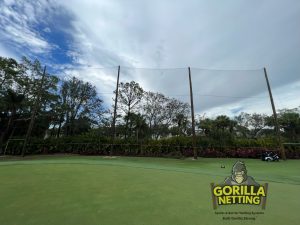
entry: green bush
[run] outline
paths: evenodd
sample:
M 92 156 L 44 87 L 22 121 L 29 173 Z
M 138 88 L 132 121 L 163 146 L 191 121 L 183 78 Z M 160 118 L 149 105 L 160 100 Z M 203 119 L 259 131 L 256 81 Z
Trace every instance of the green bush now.
M 138 143 L 132 139 L 127 140 L 117 138 L 112 145 L 112 139 L 108 137 L 81 135 L 78 136 L 43 139 L 33 138 L 28 145 L 26 154 L 45 154 L 66 153 L 90 155 L 110 155 L 142 156 L 163 157 L 171 157 L 180 158 L 184 156 L 193 156 L 193 142 L 192 137 L 186 137 L 182 136 L 158 139 L 159 140 L 145 140 Z M 222 157 L 226 156 L 231 157 L 240 157 L 249 155 L 249 157 L 258 157 L 261 151 L 268 149 L 276 149 L 277 145 L 276 138 L 272 137 L 255 139 L 239 138 L 231 138 L 220 140 L 210 137 L 205 137 L 197 136 L 195 141 L 197 150 L 199 156 L 208 157 Z M 7 149 L 6 154 L 17 155 L 21 153 L 22 143 L 18 142 L 10 142 Z M 287 151 L 294 157 L 298 156 L 297 150 L 294 150 L 294 147 L 288 147 Z

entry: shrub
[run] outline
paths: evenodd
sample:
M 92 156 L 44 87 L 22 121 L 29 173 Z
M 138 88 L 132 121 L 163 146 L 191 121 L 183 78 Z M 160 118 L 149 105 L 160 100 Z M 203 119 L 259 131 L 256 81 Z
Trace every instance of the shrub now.
M 51 138 L 44 140 L 36 138 L 33 138 L 27 148 L 27 154 L 44 154 L 65 153 L 69 153 L 87 155 L 116 155 L 129 156 L 170 157 L 177 158 L 186 157 L 193 157 L 193 152 L 192 137 L 174 137 L 155 140 L 145 140 L 138 143 L 134 140 L 116 139 L 113 146 L 109 137 L 86 136 L 82 135 L 83 136 L 62 137 L 58 138 Z M 219 141 L 208 137 L 196 137 L 196 147 L 198 156 L 205 157 L 234 157 L 241 158 L 259 158 L 262 152 L 266 150 L 276 150 L 276 138 L 245 139 L 239 138 L 225 142 L 220 143 Z M 21 153 L 22 146 L 22 142 L 10 142 L 7 149 L 7 154 L 17 155 Z M 292 145 L 294 146 L 286 146 L 286 153 L 288 158 L 300 158 L 300 146 Z

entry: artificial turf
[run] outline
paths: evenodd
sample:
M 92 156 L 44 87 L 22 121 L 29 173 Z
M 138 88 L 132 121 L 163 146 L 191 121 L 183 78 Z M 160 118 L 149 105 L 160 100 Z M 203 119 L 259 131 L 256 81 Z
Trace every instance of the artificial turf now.
M 201 158 L 195 161 L 190 159 L 132 158 L 126 157 L 108 158 L 97 156 L 35 156 L 22 158 L 4 158 L 0 160 L 0 225 L 51 225 L 55 224 L 90 225 L 96 224 L 111 225 L 181 225 L 212 224 L 256 224 L 289 225 L 300 224 L 300 160 L 289 160 L 276 163 L 269 163 L 254 159 L 243 159 L 248 169 L 248 174 L 254 177 L 256 181 L 262 183 L 269 182 L 269 187 L 266 211 L 257 206 L 245 205 L 223 206 L 213 211 L 210 188 L 210 182 L 221 183 L 230 173 L 231 167 L 237 159 L 215 159 Z M 215 212 L 264 212 L 263 215 L 248 216 L 254 220 L 222 220 L 223 216 Z M 225 168 L 220 167 L 225 164 Z

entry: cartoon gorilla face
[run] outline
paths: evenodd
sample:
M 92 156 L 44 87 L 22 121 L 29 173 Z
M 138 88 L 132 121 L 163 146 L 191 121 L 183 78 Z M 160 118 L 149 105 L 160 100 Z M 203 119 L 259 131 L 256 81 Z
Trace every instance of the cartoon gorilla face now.
M 246 180 L 247 178 L 247 172 L 245 164 L 242 162 L 239 161 L 235 163 L 232 169 L 232 179 L 239 184 Z

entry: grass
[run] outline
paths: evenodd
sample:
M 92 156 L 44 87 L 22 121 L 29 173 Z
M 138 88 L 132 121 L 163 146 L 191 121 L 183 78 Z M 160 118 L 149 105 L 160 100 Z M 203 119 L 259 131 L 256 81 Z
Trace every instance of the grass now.
M 251 159 L 244 159 L 249 175 L 253 176 L 258 182 L 269 182 L 269 195 L 267 201 L 267 209 L 263 211 L 260 207 L 245 205 L 220 207 L 216 210 L 212 209 L 210 182 L 218 183 L 222 182 L 226 176 L 230 175 L 231 168 L 236 159 L 215 159 L 201 158 L 196 161 L 188 159 L 184 160 L 153 158 L 129 158 L 125 157 L 111 158 L 84 156 L 36 156 L 23 159 L 19 158 L 7 158 L 0 160 L 0 225 L 25 225 L 72 224 L 131 225 L 166 225 L 229 224 L 278 224 L 291 225 L 298 224 L 300 220 L 300 174 L 300 161 L 292 160 L 276 163 L 268 163 Z M 265 214 L 254 216 L 256 221 L 222 220 L 222 215 L 217 215 L 216 212 L 263 212 Z M 225 165 L 225 169 L 220 168 L 221 163 Z

